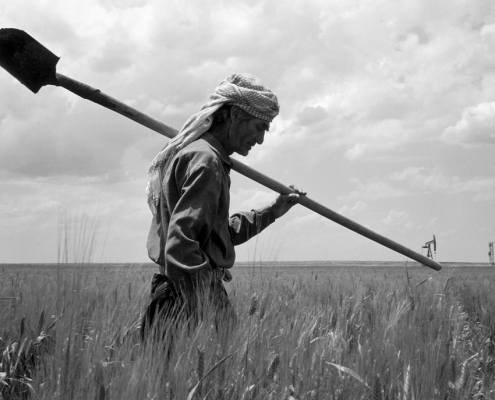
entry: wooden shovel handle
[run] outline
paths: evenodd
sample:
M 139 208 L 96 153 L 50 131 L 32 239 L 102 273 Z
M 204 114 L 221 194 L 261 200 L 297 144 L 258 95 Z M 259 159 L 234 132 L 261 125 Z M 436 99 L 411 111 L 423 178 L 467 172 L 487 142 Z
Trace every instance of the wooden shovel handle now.
M 57 73 L 57 85 L 63 87 L 79 96 L 89 100 L 118 113 L 169 138 L 173 138 L 178 132 L 178 130 L 155 119 L 103 93 L 99 90 L 72 79 L 61 74 Z M 306 196 L 301 196 L 299 202 L 300 204 L 317 213 L 359 234 L 437 271 L 441 270 L 441 264 L 422 255 L 355 222 L 329 209 Z M 231 159 L 233 170 L 280 194 L 289 194 L 294 192 L 292 189 L 265 175 L 246 165 L 235 159 Z
M 437 271 L 441 270 L 442 266 L 437 262 L 422 255 L 361 225 L 336 212 L 335 212 L 306 196 L 301 196 L 298 203 L 309 209 L 345 227 L 382 245 L 414 260 Z M 284 185 L 240 162 L 232 158 L 233 165 L 232 169 L 245 176 L 281 194 L 289 194 L 295 192 L 289 187 Z

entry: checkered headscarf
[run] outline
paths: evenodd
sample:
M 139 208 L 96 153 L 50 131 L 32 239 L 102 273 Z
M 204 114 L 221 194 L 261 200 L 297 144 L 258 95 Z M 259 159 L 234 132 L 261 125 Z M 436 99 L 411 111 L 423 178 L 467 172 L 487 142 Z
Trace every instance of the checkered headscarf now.
M 263 85 L 259 79 L 252 75 L 248 74 L 233 74 L 225 79 L 215 90 L 215 92 L 209 96 L 207 103 L 202 107 L 200 111 L 189 118 L 184 125 L 178 135 L 169 142 L 169 146 L 177 145 L 179 150 L 197 139 L 212 126 L 212 115 L 225 104 L 235 105 L 241 108 L 254 117 L 270 122 L 278 115 L 279 109 L 279 105 L 276 95 Z
M 161 188 L 159 173 L 160 167 L 164 165 L 169 155 L 175 153 L 200 137 L 212 126 L 213 114 L 225 104 L 238 106 L 252 116 L 270 122 L 279 114 L 279 104 L 276 95 L 257 78 L 252 75 L 243 73 L 230 75 L 216 88 L 214 93 L 210 95 L 206 104 L 195 114 L 188 119 L 177 136 L 170 140 L 163 150 L 154 158 L 148 174 L 148 184 L 147 189 L 148 203 L 152 210 L 156 206 Z

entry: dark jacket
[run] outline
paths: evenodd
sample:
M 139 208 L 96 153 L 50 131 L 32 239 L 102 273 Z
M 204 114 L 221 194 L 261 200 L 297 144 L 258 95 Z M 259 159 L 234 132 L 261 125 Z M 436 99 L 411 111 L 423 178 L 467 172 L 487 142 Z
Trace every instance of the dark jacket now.
M 149 257 L 160 266 L 160 272 L 173 282 L 181 282 L 188 286 L 193 279 L 209 273 L 216 268 L 230 268 L 234 265 L 235 257 L 234 246 L 241 244 L 260 232 L 275 220 L 270 208 L 234 214 L 229 218 L 230 188 L 230 175 L 231 162 L 227 153 L 215 137 L 208 133 L 175 154 L 170 155 L 161 169 L 162 186 L 158 205 L 153 216 L 147 244 Z

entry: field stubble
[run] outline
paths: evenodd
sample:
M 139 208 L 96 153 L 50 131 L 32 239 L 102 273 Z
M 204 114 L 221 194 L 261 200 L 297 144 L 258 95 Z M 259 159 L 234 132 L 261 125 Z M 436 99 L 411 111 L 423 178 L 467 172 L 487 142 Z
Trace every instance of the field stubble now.
M 148 265 L 0 265 L 0 399 L 208 399 L 495 399 L 495 298 L 493 294 L 494 268 L 472 266 L 447 266 L 439 273 L 413 265 L 373 263 L 251 263 L 234 266 L 234 281 L 226 285 L 239 317 L 239 325 L 230 334 L 212 329 L 212 320 L 207 319 L 190 332 L 179 335 L 170 359 L 166 360 L 167 344 L 144 347 L 139 342 L 140 315 L 146 302 L 153 268 Z

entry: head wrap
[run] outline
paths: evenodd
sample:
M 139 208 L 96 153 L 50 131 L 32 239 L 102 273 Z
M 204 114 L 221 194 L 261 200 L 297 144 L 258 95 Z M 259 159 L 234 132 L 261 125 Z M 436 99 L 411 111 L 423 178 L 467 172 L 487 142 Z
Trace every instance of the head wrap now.
M 276 95 L 257 78 L 251 74 L 241 73 L 230 75 L 216 87 L 214 93 L 209 96 L 207 102 L 200 111 L 189 118 L 176 136 L 168 142 L 164 149 L 155 157 L 149 170 L 147 191 L 148 203 L 153 211 L 156 206 L 161 188 L 161 180 L 159 171 L 170 155 L 175 154 L 190 143 L 198 139 L 211 127 L 213 120 L 213 114 L 225 104 L 237 106 L 256 118 L 270 122 L 279 114 L 279 103 Z
M 259 79 L 252 75 L 248 74 L 234 74 L 229 76 L 216 88 L 214 93 L 210 95 L 206 104 L 202 107 L 200 111 L 189 118 L 184 125 L 178 135 L 169 142 L 167 146 L 177 146 L 179 150 L 197 139 L 210 128 L 213 120 L 212 115 L 225 104 L 238 106 L 254 117 L 270 122 L 278 115 L 279 109 L 279 105 L 276 95 L 263 85 Z

